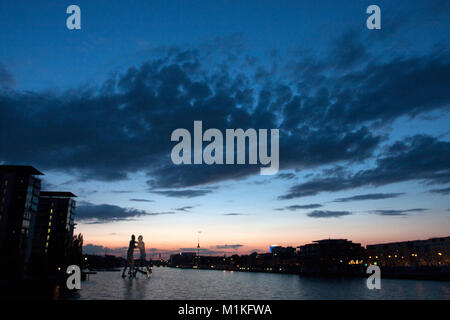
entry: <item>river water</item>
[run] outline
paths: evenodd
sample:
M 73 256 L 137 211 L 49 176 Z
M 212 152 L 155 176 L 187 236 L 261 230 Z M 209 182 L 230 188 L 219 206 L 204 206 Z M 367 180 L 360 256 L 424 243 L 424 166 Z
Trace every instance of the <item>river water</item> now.
M 296 275 L 248 272 L 237 272 L 210 270 L 182 269 L 170 268 L 154 268 L 150 280 L 143 275 L 138 275 L 136 279 L 121 278 L 120 272 L 98 272 L 82 283 L 82 288 L 75 293 L 71 293 L 68 299 L 111 299 L 115 300 L 156 299 L 245 299 L 253 300 L 264 299 L 398 299 L 450 299 L 450 282 L 411 280 L 381 279 L 381 290 L 369 290 L 366 285 L 366 278 L 324 278 L 304 277 Z

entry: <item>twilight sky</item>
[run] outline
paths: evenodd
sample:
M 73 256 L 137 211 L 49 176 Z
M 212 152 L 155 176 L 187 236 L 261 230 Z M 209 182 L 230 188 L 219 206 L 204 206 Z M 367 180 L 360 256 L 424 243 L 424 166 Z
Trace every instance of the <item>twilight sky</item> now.
M 73 191 L 78 197 L 77 232 L 84 233 L 86 252 L 121 254 L 131 234 L 142 234 L 151 254 L 167 254 L 196 247 L 198 230 L 203 254 L 225 254 L 265 251 L 273 244 L 296 246 L 323 238 L 345 238 L 366 244 L 449 235 L 450 225 L 450 2 L 445 0 L 423 1 L 242 1 L 129 1 L 77 0 L 72 2 L 15 0 L 0 2 L 0 163 L 32 165 L 44 172 L 44 190 Z M 172 130 L 183 127 L 192 132 L 194 120 L 202 120 L 204 128 L 280 129 L 280 172 L 272 176 L 259 176 L 260 165 L 173 165 L 170 159 Z M 367 30 L 365 9 L 373 3 L 381 8 L 381 30 Z M 66 9 L 71 3 L 81 7 L 81 30 L 67 30 Z

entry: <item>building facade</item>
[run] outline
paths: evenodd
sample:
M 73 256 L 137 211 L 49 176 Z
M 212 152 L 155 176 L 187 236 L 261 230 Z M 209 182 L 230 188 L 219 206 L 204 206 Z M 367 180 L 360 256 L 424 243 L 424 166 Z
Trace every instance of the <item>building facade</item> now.
M 21 166 L 1 165 L 0 169 L 0 272 L 1 276 L 6 275 L 9 277 L 21 277 L 25 271 L 31 255 L 34 226 L 38 205 L 41 186 L 41 180 L 35 176 L 44 175 L 35 168 L 31 166 Z
M 299 262 L 303 272 L 320 273 L 356 273 L 361 272 L 365 256 L 365 249 L 358 243 L 354 243 L 346 239 L 325 239 L 323 240 L 313 241 L 313 243 L 300 246 L 298 252 Z
M 39 202 L 38 211 L 36 217 L 35 229 L 33 242 L 32 261 L 34 271 L 53 273 L 64 270 L 69 263 L 73 244 L 74 218 L 76 203 L 74 199 L 76 197 L 73 193 L 67 192 L 58 192 L 42 191 L 39 198 Z
M 429 266 L 450 266 L 450 237 L 441 237 L 439 238 L 433 238 L 426 240 L 405 241 L 371 245 L 367 246 L 368 263 L 388 267 L 406 267 Z

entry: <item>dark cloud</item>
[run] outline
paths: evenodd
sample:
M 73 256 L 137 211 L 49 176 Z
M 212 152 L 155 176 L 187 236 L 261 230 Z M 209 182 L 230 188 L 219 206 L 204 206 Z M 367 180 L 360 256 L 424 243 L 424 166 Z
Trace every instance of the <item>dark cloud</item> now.
M 371 194 L 365 194 L 348 197 L 335 199 L 334 202 L 349 202 L 353 201 L 372 200 L 378 200 L 391 198 L 395 198 L 399 196 L 404 195 L 404 193 L 375 193 Z
M 127 251 L 127 247 L 115 248 L 106 247 L 101 245 L 87 244 L 83 244 L 83 254 L 94 255 L 102 255 L 106 254 L 119 255 L 125 255 L 126 251 Z
M 447 188 L 435 189 L 430 190 L 429 192 L 443 194 L 441 195 L 446 195 L 450 194 L 450 187 Z
M 83 254 L 94 255 L 99 255 L 103 256 L 105 254 L 126 257 L 126 252 L 127 254 L 128 247 L 113 248 L 101 245 L 89 244 L 84 244 L 83 247 Z M 178 250 L 167 250 L 155 248 L 147 248 L 146 253 L 150 256 L 160 254 L 164 255 L 168 255 L 175 254 L 181 252 Z
M 161 190 L 149 191 L 156 194 L 164 195 L 170 197 L 191 198 L 203 196 L 208 194 L 212 192 L 212 190 L 210 189 L 187 189 L 183 190 Z
M 101 84 L 70 89 L 63 92 L 25 92 L 12 90 L 0 91 L 0 161 L 11 163 L 31 163 L 42 170 L 62 171 L 83 180 L 114 181 L 127 178 L 130 173 L 143 172 L 147 174 L 152 192 L 174 197 L 188 197 L 199 196 L 212 192 L 211 190 L 177 190 L 229 180 L 236 180 L 259 173 L 259 166 L 193 165 L 172 166 L 169 155 L 174 143 L 169 142 L 171 133 L 176 128 L 192 128 L 194 120 L 202 120 L 205 128 L 280 128 L 280 169 L 305 169 L 340 163 L 352 164 L 371 159 L 387 136 L 371 129 L 375 126 L 387 126 L 395 119 L 405 116 L 413 117 L 438 109 L 447 111 L 450 100 L 450 59 L 446 48 L 419 55 L 408 54 L 371 60 L 366 65 L 360 63 L 368 57 L 368 51 L 357 34 L 348 31 L 331 44 L 334 58 L 321 60 L 313 55 L 304 53 L 276 68 L 267 67 L 247 56 L 242 46 L 242 35 L 217 40 L 214 45 L 191 49 L 172 48 L 163 50 L 151 60 L 137 67 L 131 67 L 122 73 L 110 77 Z M 360 178 L 361 184 L 370 179 L 367 172 Z M 276 55 L 272 55 L 275 64 L 285 63 Z M 280 178 L 293 179 L 293 174 L 279 174 Z M 317 192 L 300 190 L 299 195 Z M 433 169 L 426 169 L 429 178 Z M 353 183 L 344 179 L 344 185 Z M 338 181 L 329 181 L 334 186 Z
M 112 190 L 109 192 L 117 194 L 122 194 L 131 193 L 134 191 L 130 190 Z
M 445 184 L 450 182 L 450 168 L 447 163 L 450 163 L 450 142 L 439 140 L 437 138 L 425 135 L 416 135 L 397 142 L 387 147 L 383 155 L 377 158 L 376 168 L 361 170 L 354 173 L 342 172 L 341 167 L 333 174 L 328 173 L 326 177 L 319 177 L 303 183 L 292 186 L 288 193 L 279 197 L 281 199 L 289 199 L 315 195 L 322 192 L 333 192 L 351 189 L 364 186 L 380 186 L 403 181 L 417 180 L 429 184 Z
M 353 110 L 347 110 L 348 120 L 363 121 L 373 119 L 384 121 L 392 120 L 402 115 L 408 115 L 413 117 L 421 113 L 441 108 L 448 110 L 449 104 L 450 93 L 447 89 L 450 84 L 449 76 L 450 72 L 450 63 L 449 54 L 445 50 L 439 53 L 437 52 L 424 57 L 418 57 L 400 60 L 395 60 L 381 67 L 377 66 L 369 67 L 368 72 L 374 72 L 367 83 L 367 87 L 360 89 L 367 90 L 367 94 L 361 95 L 357 98 L 358 103 L 365 104 L 366 108 L 364 113 L 357 110 L 362 111 L 359 107 Z M 391 74 L 390 80 L 381 84 L 379 82 L 381 79 L 382 75 L 387 73 Z M 377 91 L 371 90 L 369 86 L 375 86 L 377 82 L 380 84 Z M 417 88 L 417 90 L 409 91 L 413 88 Z M 391 107 L 395 104 L 395 108 Z
M 417 212 L 422 212 L 427 210 L 429 209 L 417 208 L 413 208 L 415 209 L 399 210 L 375 210 L 372 212 L 379 215 L 388 216 L 404 216 L 410 214 L 408 213 Z
M 322 207 L 322 205 L 320 204 L 309 204 L 305 205 L 292 205 L 281 208 L 275 209 L 279 211 L 285 210 L 289 210 L 293 211 L 301 209 L 314 209 Z
M 138 202 L 154 202 L 154 200 L 145 199 L 133 198 L 134 199 L 129 199 L 129 201 Z
M 330 53 L 333 58 L 336 67 L 343 69 L 353 66 L 369 56 L 366 46 L 362 43 L 360 35 L 357 31 L 353 30 L 348 30 L 341 35 L 333 42 Z
M 227 244 L 223 245 L 216 245 L 216 249 L 232 249 L 236 250 L 244 246 L 245 245 L 239 244 L 234 244 L 230 245 Z
M 179 211 L 188 212 L 195 207 L 191 206 L 182 206 L 184 207 L 180 207 L 173 210 Z
M 222 215 L 227 216 L 239 216 L 246 215 L 248 214 L 238 213 L 225 213 Z
M 237 166 L 227 165 L 175 165 L 170 162 L 167 162 L 158 169 L 152 172 L 152 179 L 148 180 L 149 189 L 160 188 L 179 188 L 200 186 L 228 180 L 240 180 L 252 174 L 259 174 L 259 167 L 248 165 L 241 165 Z M 211 188 L 207 191 L 213 191 Z
M 353 214 L 352 213 L 348 211 L 332 211 L 324 210 L 326 211 L 320 210 L 315 210 L 307 214 L 308 217 L 317 218 L 332 218 L 344 216 L 349 215 Z
M 295 174 L 291 173 L 279 173 L 274 177 L 277 179 L 281 179 L 290 180 L 295 178 L 296 176 Z
M 87 202 L 83 202 L 76 208 L 76 213 L 75 220 L 86 223 L 104 223 L 128 220 L 144 216 L 152 216 L 159 215 L 174 214 L 174 212 L 148 212 L 143 210 L 139 210 L 132 208 L 123 208 L 115 205 L 103 204 L 98 205 Z

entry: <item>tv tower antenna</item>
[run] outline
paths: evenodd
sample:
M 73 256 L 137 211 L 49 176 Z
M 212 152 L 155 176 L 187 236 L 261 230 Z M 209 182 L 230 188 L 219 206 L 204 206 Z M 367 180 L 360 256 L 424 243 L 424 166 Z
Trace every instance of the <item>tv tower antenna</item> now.
M 197 238 L 198 242 L 197 247 L 197 266 L 199 265 L 200 255 L 199 256 L 200 247 L 199 238 L 201 233 L 202 233 L 201 231 L 197 231 Z

